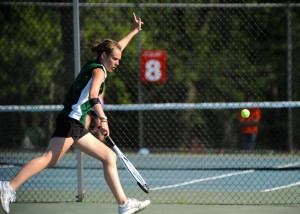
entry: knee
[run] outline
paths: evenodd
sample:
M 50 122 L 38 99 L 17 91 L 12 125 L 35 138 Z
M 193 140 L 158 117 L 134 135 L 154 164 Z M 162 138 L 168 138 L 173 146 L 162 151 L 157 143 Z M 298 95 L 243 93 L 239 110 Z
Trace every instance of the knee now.
M 109 151 L 111 152 L 108 152 L 104 162 L 106 162 L 108 164 L 114 164 L 115 165 L 117 161 L 117 156 L 113 151 Z
M 115 152 L 111 151 L 109 155 L 112 162 L 116 163 L 117 161 L 117 156 Z
M 58 161 L 56 157 L 55 159 L 52 155 L 48 154 L 45 154 L 40 158 L 44 159 L 44 163 L 46 163 L 46 168 L 51 168 L 55 166 Z

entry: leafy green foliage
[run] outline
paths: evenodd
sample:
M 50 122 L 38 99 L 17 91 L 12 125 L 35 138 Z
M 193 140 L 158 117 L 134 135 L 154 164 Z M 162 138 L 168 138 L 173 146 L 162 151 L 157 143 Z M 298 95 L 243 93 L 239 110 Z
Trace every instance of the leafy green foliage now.
M 145 23 L 140 34 L 133 39 L 125 50 L 119 67 L 115 72 L 109 74 L 105 99 L 106 103 L 118 104 L 143 103 L 168 103 L 235 102 L 244 101 L 245 94 L 252 93 L 257 101 L 267 101 L 288 100 L 287 94 L 288 89 L 287 76 L 288 65 L 287 56 L 287 8 L 229 8 L 163 7 L 141 7 L 136 3 L 128 7 L 95 7 L 89 6 L 80 8 L 80 30 L 81 64 L 93 57 L 90 48 L 96 39 L 110 38 L 118 41 L 122 38 L 131 30 L 132 12 L 136 12 Z M 0 5 L 0 16 L 1 28 L 0 65 L 1 79 L 0 101 L 4 104 L 28 105 L 33 104 L 61 104 L 65 94 L 74 78 L 74 62 L 72 8 L 67 6 L 63 7 L 18 6 L 12 5 Z M 140 83 L 139 53 L 143 50 L 165 50 L 167 54 L 167 80 L 164 84 L 148 83 Z M 292 100 L 299 100 L 299 64 L 298 60 L 300 52 L 300 26 L 299 22 L 300 12 L 298 8 L 291 8 L 292 22 L 291 31 L 292 45 Z M 212 113 L 208 111 L 196 115 L 192 112 L 187 112 L 180 120 L 190 132 L 199 127 L 205 130 L 210 130 L 209 122 L 205 118 Z M 220 124 L 219 130 L 225 130 L 233 120 L 227 121 L 223 120 L 224 115 L 230 117 L 230 113 L 225 111 L 211 116 L 216 124 Z M 286 118 L 286 112 L 280 111 L 276 118 Z M 211 1 L 196 0 L 192 3 L 206 3 Z M 186 1 L 178 1 L 175 3 L 186 3 Z M 174 2 L 170 0 L 163 3 Z M 128 3 L 124 0 L 119 2 Z

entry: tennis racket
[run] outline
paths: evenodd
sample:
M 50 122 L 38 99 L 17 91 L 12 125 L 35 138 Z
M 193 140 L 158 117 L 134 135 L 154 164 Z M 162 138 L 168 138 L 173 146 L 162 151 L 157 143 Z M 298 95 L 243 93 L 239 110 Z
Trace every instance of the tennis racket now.
M 137 170 L 132 164 L 120 150 L 111 138 L 110 136 L 107 136 L 106 139 L 114 150 L 125 167 L 135 179 L 137 181 L 137 185 L 146 193 L 149 193 L 149 189 L 145 181 Z

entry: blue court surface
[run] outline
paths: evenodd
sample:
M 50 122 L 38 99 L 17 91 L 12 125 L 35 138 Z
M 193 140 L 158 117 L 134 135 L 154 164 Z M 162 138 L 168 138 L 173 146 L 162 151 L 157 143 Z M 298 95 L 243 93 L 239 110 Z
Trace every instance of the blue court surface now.
M 130 153 L 126 156 L 135 164 L 150 188 L 150 194 L 144 194 L 137 186 L 130 174 L 118 162 L 119 176 L 123 185 L 125 192 L 142 199 L 150 198 L 153 204 L 144 213 L 220 213 L 236 213 L 232 210 L 237 210 L 241 213 L 269 213 L 274 209 L 273 213 L 300 213 L 300 172 L 299 168 L 300 160 L 298 156 L 233 155 L 192 155 L 186 156 L 175 154 L 162 156 L 153 154 L 145 156 Z M 54 168 L 45 170 L 27 181 L 19 190 L 17 203 L 13 204 L 14 213 L 22 213 L 17 210 L 25 209 L 35 214 L 34 207 L 42 207 L 46 209 L 55 210 L 51 213 L 76 213 L 79 209 L 83 213 L 96 213 L 101 210 L 105 213 L 115 213 L 116 206 L 104 179 L 100 162 L 84 155 L 84 184 L 85 196 L 83 202 L 74 203 L 77 192 L 77 181 L 76 156 L 69 154 Z M 23 156 L 1 156 L 0 175 L 0 180 L 8 180 L 21 169 L 21 165 L 36 155 Z M 29 203 L 33 201 L 39 201 L 41 192 L 49 194 L 53 198 L 45 199 L 47 203 Z M 70 192 L 73 201 L 65 200 L 59 196 L 59 192 Z M 107 198 L 104 202 L 99 200 L 98 196 Z M 61 203 L 64 208 L 65 212 L 60 210 Z M 8 163 L 3 164 L 4 160 Z M 223 204 L 227 206 L 219 206 Z M 240 206 L 232 206 L 236 204 Z M 290 194 L 291 189 L 293 194 Z
M 191 187 L 193 190 L 234 191 L 245 191 L 270 192 L 300 186 L 300 157 L 296 156 L 289 156 L 239 155 L 206 155 L 202 156 L 192 155 L 188 156 L 178 155 L 156 155 L 140 156 L 133 154 L 127 154 L 128 157 L 146 179 L 151 191 L 172 190 L 189 190 Z M 76 155 L 66 155 L 56 168 L 48 169 L 34 177 L 24 184 L 23 189 L 27 186 L 35 187 L 36 189 L 45 188 L 53 189 L 62 186 L 66 189 L 73 189 L 77 187 Z M 106 186 L 102 173 L 101 163 L 94 159 L 84 155 L 84 175 L 89 182 L 85 183 L 85 189 L 92 189 Z M 37 156 L 37 153 L 25 156 L 0 156 L 0 174 L 2 180 L 11 179 L 14 174 L 18 172 L 21 167 L 25 163 L 32 158 Z M 135 182 L 129 182 L 133 179 L 118 161 L 119 174 L 122 181 L 126 184 L 126 188 L 136 188 Z M 54 175 L 62 175 L 63 179 L 59 176 Z

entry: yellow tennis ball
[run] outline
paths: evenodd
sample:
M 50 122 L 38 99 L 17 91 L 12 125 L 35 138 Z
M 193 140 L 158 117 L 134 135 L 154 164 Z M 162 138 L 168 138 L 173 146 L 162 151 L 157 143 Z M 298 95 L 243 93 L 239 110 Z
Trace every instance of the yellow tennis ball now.
M 248 118 L 250 115 L 250 111 L 247 109 L 243 109 L 241 112 L 241 116 L 244 118 Z

